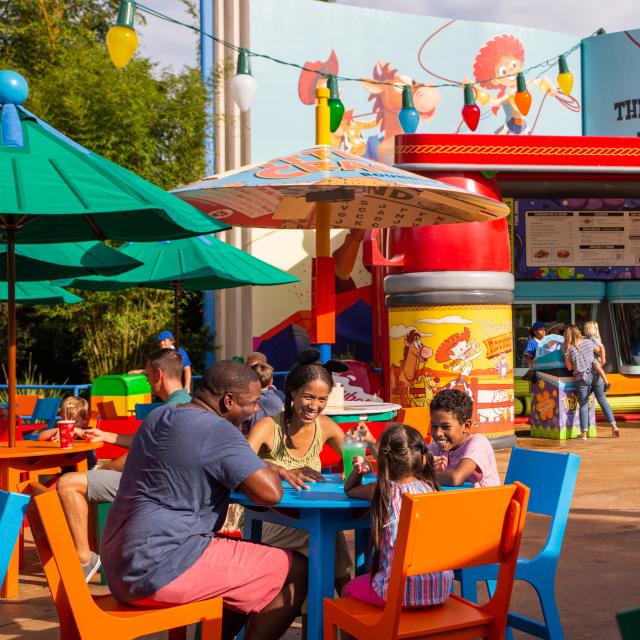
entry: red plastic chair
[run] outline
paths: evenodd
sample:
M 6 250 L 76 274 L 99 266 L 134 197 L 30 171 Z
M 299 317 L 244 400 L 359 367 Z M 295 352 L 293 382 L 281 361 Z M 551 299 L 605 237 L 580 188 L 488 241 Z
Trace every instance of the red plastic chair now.
M 0 418 L 0 442 L 8 442 L 8 429 L 9 423 L 8 418 Z M 21 417 L 16 415 L 16 440 L 23 440 L 22 421 Z

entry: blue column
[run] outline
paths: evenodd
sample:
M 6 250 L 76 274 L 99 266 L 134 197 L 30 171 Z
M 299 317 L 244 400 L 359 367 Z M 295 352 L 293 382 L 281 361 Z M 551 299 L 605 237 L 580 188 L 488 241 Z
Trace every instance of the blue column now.
M 214 154 L 214 126 L 215 108 L 212 94 L 213 90 L 212 82 L 214 66 L 213 40 L 204 34 L 214 35 L 214 23 L 213 0 L 200 0 L 200 38 L 201 72 L 202 81 L 207 88 L 209 98 L 206 107 L 205 142 L 205 172 L 207 176 L 215 173 Z M 216 291 L 204 291 L 203 296 L 203 323 L 209 326 L 208 336 L 212 343 L 215 335 L 216 321 Z M 212 349 L 205 354 L 205 363 L 208 368 L 215 360 L 215 353 Z

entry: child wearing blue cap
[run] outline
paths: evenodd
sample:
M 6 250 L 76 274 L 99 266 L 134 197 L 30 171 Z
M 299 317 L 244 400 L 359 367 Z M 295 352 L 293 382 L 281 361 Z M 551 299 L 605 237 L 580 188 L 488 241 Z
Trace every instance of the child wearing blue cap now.
M 183 362 L 183 386 L 188 392 L 191 388 L 192 371 L 190 358 L 184 349 L 178 347 L 178 353 L 182 356 Z M 171 331 L 165 330 L 158 334 L 157 339 L 160 348 L 165 348 L 176 349 L 174 336 Z
M 530 338 L 525 347 L 525 351 L 524 351 L 528 366 L 531 367 L 535 356 L 537 347 L 540 341 L 546 334 L 545 324 L 537 320 L 532 326 L 530 330 Z

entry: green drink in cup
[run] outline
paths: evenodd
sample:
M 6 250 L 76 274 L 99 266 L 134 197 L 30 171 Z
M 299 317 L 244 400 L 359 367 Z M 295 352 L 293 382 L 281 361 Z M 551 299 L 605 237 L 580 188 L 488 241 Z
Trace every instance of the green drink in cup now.
M 356 439 L 350 436 L 345 436 L 342 446 L 342 450 L 344 474 L 345 481 L 353 470 L 353 459 L 355 456 L 366 457 L 366 443 L 362 440 Z

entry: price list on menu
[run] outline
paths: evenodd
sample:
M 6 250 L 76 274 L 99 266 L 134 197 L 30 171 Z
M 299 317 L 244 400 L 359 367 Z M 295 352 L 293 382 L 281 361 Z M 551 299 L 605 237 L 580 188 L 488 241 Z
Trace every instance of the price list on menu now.
M 527 265 L 531 267 L 542 266 L 627 266 L 640 265 L 640 211 L 546 211 L 526 211 L 525 227 L 527 251 Z

